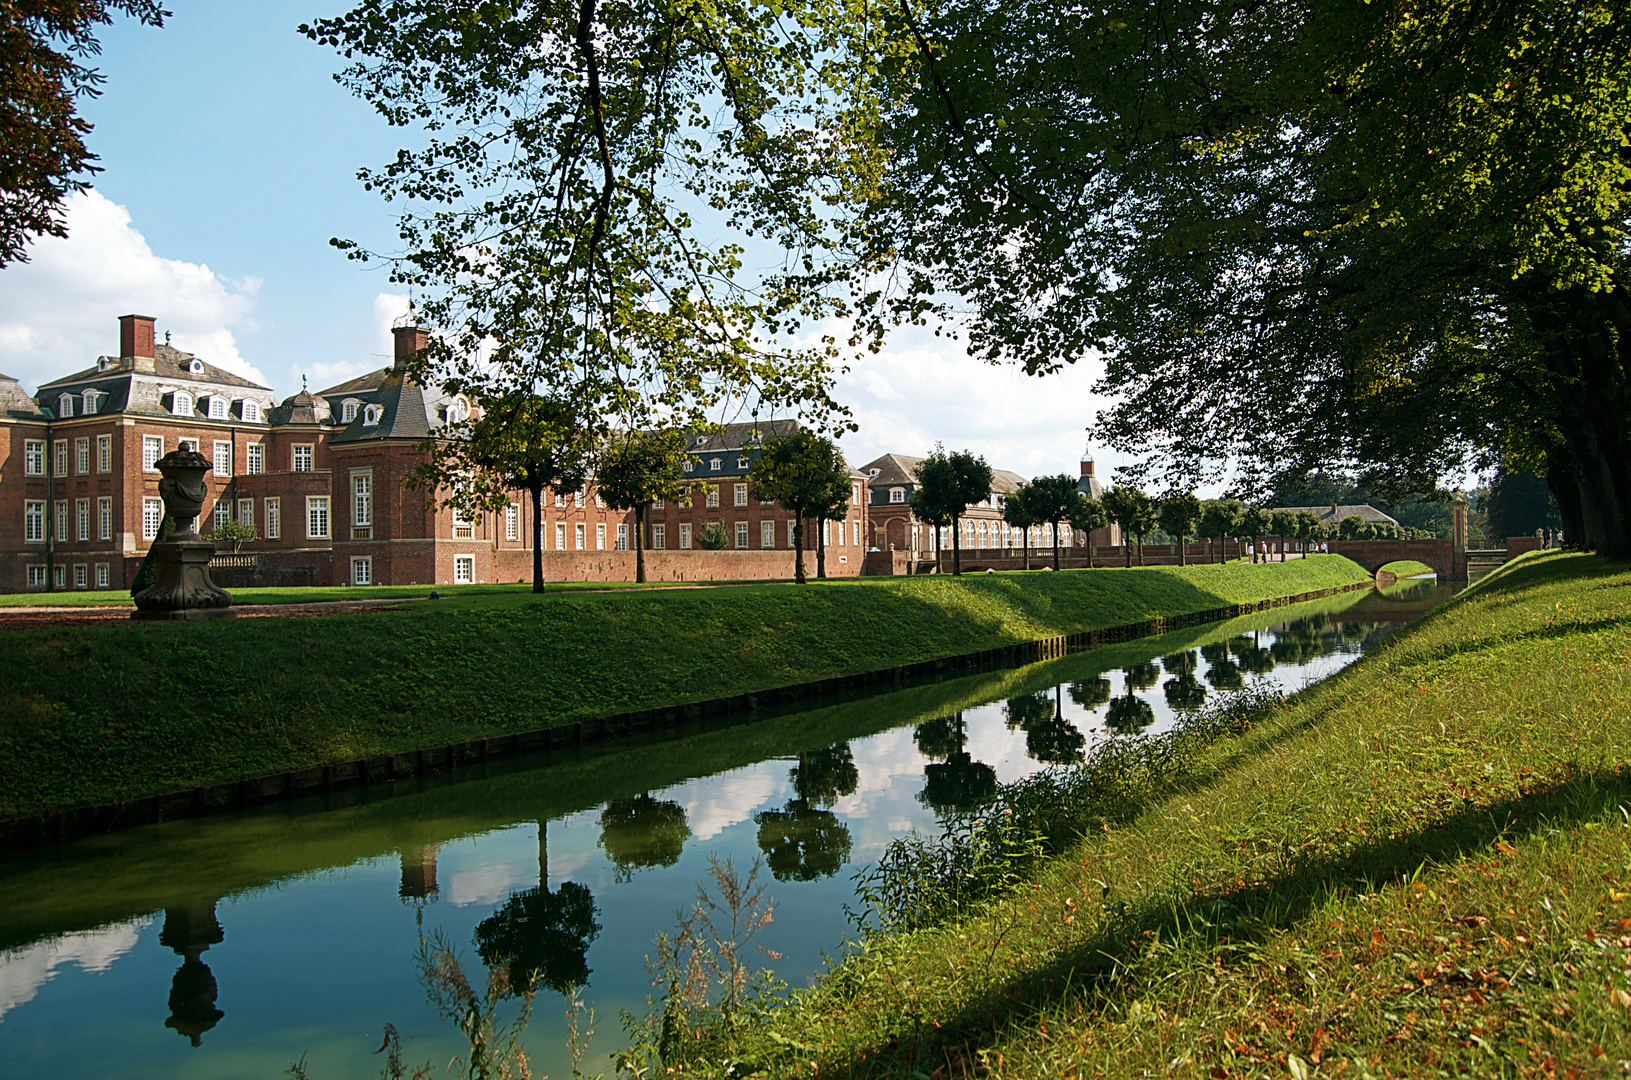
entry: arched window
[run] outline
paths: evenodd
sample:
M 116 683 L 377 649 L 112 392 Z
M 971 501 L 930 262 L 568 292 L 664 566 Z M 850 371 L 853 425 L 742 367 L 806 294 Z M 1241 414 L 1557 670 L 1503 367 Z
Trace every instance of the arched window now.
M 62 419 L 71 418 L 74 414 L 74 396 L 70 393 L 63 393 L 59 397 L 58 419 Z
M 363 422 L 365 426 L 372 426 L 377 425 L 380 421 L 382 413 L 382 407 L 376 404 L 370 404 L 365 408 Z
M 892 504 L 904 504 L 906 500 L 904 488 L 900 487 L 892 487 L 889 491 L 889 502 Z
M 177 416 L 192 416 L 194 409 L 194 400 L 190 393 L 183 391 L 176 391 L 173 395 L 171 413 Z
M 260 408 L 257 402 L 245 400 L 241 406 L 242 419 L 247 422 L 260 422 Z
M 97 409 L 97 398 L 98 392 L 93 389 L 86 389 L 82 395 L 82 414 L 89 415 L 96 413 Z
M 212 395 L 208 400 L 208 407 L 207 412 L 210 419 L 228 419 L 228 402 L 225 397 L 218 395 Z
M 341 422 L 349 424 L 356 418 L 359 401 L 348 399 L 342 403 Z M 453 408 L 450 404 L 448 411 L 449 421 L 453 421 Z

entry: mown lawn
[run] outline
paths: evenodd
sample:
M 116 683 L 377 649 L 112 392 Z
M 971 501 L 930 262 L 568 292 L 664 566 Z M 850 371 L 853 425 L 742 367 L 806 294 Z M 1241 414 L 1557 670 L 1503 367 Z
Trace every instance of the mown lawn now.
M 424 599 L 434 590 L 442 597 L 532 594 L 531 584 L 490 584 L 466 585 L 264 587 L 236 588 L 229 590 L 237 605 L 295 604 L 330 602 Z M 132 597 L 126 589 L 109 589 L 0 594 L 0 608 L 63 607 L 113 607 L 134 608 Z M 672 583 L 594 582 L 564 582 L 545 582 L 545 592 L 621 589 L 672 588 Z
M 1363 570 L 1339 556 L 1287 563 L 830 581 L 805 587 L 775 584 L 720 589 L 452 596 L 373 613 L 305 619 L 249 619 L 191 624 L 88 625 L 0 631 L 0 817 L 77 806 L 358 757 L 551 725 L 617 712 L 702 700 L 1090 629 L 1340 586 L 1367 578 Z
M 760 1076 L 1196 1077 L 1619 1076 L 1631 1071 L 1631 566 L 1551 552 L 1518 560 L 1331 680 L 1300 694 L 1248 733 L 1213 746 L 1199 769 L 1090 823 L 1032 878 L 939 925 L 874 940 L 778 1017 L 774 1041 L 764 1032 L 712 1056 L 757 1059 Z

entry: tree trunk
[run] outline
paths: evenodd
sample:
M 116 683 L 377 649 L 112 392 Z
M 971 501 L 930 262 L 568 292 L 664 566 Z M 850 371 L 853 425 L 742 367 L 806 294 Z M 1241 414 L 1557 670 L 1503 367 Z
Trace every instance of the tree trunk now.
M 1131 568 L 1132 564 L 1132 556 L 1131 537 L 1123 528 L 1121 538 L 1124 555 L 1124 568 Z
M 1091 531 L 1088 535 L 1088 540 L 1089 556 L 1088 569 L 1093 569 L 1096 561 L 1096 545 L 1092 538 Z
M 643 504 L 634 506 L 635 522 L 636 581 L 636 583 L 646 583 L 646 573 L 643 555 L 644 515 L 645 506 Z
M 804 520 L 802 516 L 797 516 L 794 522 L 795 581 L 799 586 L 807 583 L 802 559 L 804 550 Z
M 1057 521 L 1049 523 L 1052 529 L 1053 551 L 1053 559 L 1055 572 L 1061 570 L 1060 561 L 1059 526 Z
M 952 525 L 954 556 L 954 575 L 960 576 L 960 516 L 953 516 Z
M 1030 570 L 1028 528 L 1021 530 L 1021 534 L 1023 557 L 1023 566 L 1026 571 Z
M 533 525 L 533 581 L 532 592 L 536 594 L 544 592 L 544 582 L 542 552 L 543 526 L 543 516 L 541 511 L 543 486 L 541 484 L 528 488 L 532 503 Z
M 1187 546 L 1184 536 L 1178 536 L 1178 547 L 1180 559 L 1180 566 L 1183 567 L 1187 566 Z
M 1143 551 L 1144 537 L 1142 533 L 1138 535 L 1138 564 L 1141 568 L 1144 566 L 1143 557 Z
M 827 527 L 827 521 L 822 518 L 816 540 L 817 568 L 817 579 L 823 581 L 826 577 L 824 557 Z

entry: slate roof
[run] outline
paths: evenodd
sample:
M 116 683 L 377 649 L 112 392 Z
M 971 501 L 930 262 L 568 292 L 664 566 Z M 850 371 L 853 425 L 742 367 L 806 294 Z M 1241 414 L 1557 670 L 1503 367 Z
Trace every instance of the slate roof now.
M 703 433 L 692 436 L 687 447 L 688 453 L 703 454 L 719 451 L 739 450 L 752 445 L 756 436 L 761 439 L 790 434 L 799 430 L 801 426 L 796 419 L 784 419 L 727 424 L 715 432 Z
M 1096 501 L 1102 500 L 1104 489 L 1096 476 L 1082 476 L 1079 481 L 1077 487 L 1078 492 Z
M 191 362 L 199 359 L 195 355 L 158 342 L 154 347 L 154 377 L 166 380 L 200 382 L 262 390 L 270 388 L 201 360 L 202 371 L 196 374 L 190 370 Z M 97 383 L 103 380 L 125 377 L 134 373 L 129 369 L 94 367 L 41 384 L 38 391 L 43 395 L 48 388 L 55 389 L 73 383 Z
M 419 385 L 398 374 L 387 374 L 370 396 L 371 402 L 383 407 L 383 414 L 377 424 L 365 424 L 366 409 L 359 409 L 354 419 L 332 440 L 333 444 L 341 444 L 390 439 L 411 439 L 419 441 L 429 438 L 438 421 L 436 410 L 438 401 L 448 400 L 445 396 L 427 395 Z M 361 395 L 367 391 L 354 390 L 344 396 Z
M 902 454 L 888 453 L 863 466 L 861 471 L 869 474 L 871 483 L 885 486 L 907 484 L 916 484 L 916 471 L 925 459 Z M 879 470 L 875 475 L 870 474 L 873 469 Z
M 46 419 L 47 415 L 39 406 L 33 397 L 27 394 L 17 380 L 7 375 L 0 374 L 0 414 L 13 418 L 26 419 Z
M 1350 505 L 1338 504 L 1326 504 L 1322 506 L 1295 506 L 1273 508 L 1277 510 L 1288 510 L 1293 512 L 1308 511 L 1314 513 L 1324 524 L 1335 524 L 1350 516 L 1358 516 L 1370 523 L 1398 524 L 1397 520 L 1380 510 L 1367 504 Z

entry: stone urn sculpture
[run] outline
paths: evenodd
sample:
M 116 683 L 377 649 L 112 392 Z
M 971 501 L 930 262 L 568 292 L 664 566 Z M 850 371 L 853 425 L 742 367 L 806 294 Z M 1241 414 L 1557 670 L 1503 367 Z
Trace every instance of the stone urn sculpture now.
M 168 453 L 156 463 L 162 477 L 158 489 L 167 513 L 176 523 L 177 529 L 152 547 L 158 580 L 135 596 L 136 610 L 132 619 L 192 619 L 234 617 L 231 595 L 213 584 L 207 568 L 215 550 L 214 544 L 198 535 L 194 523 L 202 508 L 207 491 L 203 475 L 211 470 L 211 463 L 196 451 L 184 449 Z

